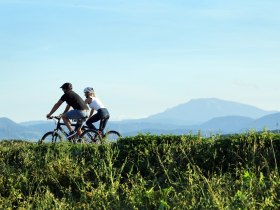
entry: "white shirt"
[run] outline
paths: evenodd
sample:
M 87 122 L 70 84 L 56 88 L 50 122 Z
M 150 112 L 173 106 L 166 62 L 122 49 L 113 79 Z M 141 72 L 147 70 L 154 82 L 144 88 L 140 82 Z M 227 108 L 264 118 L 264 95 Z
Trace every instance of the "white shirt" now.
M 91 97 L 92 101 L 89 105 L 90 108 L 96 110 L 96 111 L 100 109 L 101 108 L 106 108 L 103 104 L 99 99 L 95 97 Z

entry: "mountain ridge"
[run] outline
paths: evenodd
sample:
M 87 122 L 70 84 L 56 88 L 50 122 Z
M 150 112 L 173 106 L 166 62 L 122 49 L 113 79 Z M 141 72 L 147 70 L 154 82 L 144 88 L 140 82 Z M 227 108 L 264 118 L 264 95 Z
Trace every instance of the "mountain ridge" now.
M 30 127 L 26 127 L 17 123 L 6 117 L 0 117 L 0 139 L 32 139 L 37 138 L 39 134 L 37 130 Z
M 215 117 L 220 117 L 233 115 L 250 117 L 256 119 L 265 115 L 274 113 L 277 111 L 266 111 L 251 105 L 230 101 L 214 98 L 202 98 L 198 99 L 193 99 L 186 103 L 180 104 L 174 107 L 168 109 L 164 112 L 149 116 L 149 117 L 145 119 L 155 120 L 175 119 L 173 120 L 182 119 L 182 115 L 185 115 L 188 120 L 190 126 L 191 125 L 196 124 L 200 124 L 209 120 Z
M 273 111 L 266 111 L 253 106 L 214 98 L 208 99 L 193 99 L 186 103 L 177 105 L 167 110 L 145 118 L 129 120 L 115 121 L 111 121 L 109 120 L 107 128 L 117 130 L 125 136 L 128 135 L 134 135 L 143 132 L 149 132 L 155 134 L 185 134 L 191 132 L 196 132 L 201 131 L 204 133 L 227 133 L 244 132 L 250 129 L 262 129 L 266 127 L 269 129 L 275 129 L 279 127 L 278 119 L 280 119 L 280 113 Z M 38 139 L 46 132 L 54 129 L 55 127 L 54 123 L 47 120 L 16 123 L 7 118 L 0 118 L 0 139 L 7 138 L 27 138 Z M 196 115 L 199 120 L 194 118 Z

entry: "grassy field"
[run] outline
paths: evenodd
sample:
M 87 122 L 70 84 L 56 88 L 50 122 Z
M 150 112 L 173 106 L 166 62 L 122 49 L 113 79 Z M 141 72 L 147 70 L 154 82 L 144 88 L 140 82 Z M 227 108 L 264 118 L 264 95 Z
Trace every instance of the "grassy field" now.
M 260 133 L 249 132 L 245 134 L 226 136 L 215 136 L 208 138 L 202 138 L 198 135 L 185 135 L 181 136 L 167 135 L 158 136 L 154 135 L 139 135 L 121 139 L 118 143 L 105 145 L 73 144 L 65 143 L 40 145 L 21 141 L 0 141 L 0 209 L 140 209 L 251 209 L 280 209 L 280 179 L 279 175 L 280 159 L 280 135 L 266 132 Z

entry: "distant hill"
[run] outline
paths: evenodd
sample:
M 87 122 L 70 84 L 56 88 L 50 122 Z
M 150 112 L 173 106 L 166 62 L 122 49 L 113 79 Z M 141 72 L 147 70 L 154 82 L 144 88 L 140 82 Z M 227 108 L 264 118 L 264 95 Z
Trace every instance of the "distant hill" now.
M 23 122 L 19 124 L 25 127 L 28 127 L 38 131 L 40 133 L 40 137 L 45 133 L 54 129 L 55 127 L 55 125 L 53 121 L 30 121 L 26 122 Z
M 236 133 L 240 132 L 245 131 L 244 128 L 247 128 L 250 123 L 254 122 L 254 119 L 248 117 L 236 116 L 225 116 L 227 117 L 222 117 L 214 118 L 199 126 L 199 129 L 203 131 L 207 131 L 216 133 Z
M 129 120 L 109 122 L 107 127 L 109 128 L 107 129 L 112 129 L 120 131 L 121 133 L 125 133 L 137 131 L 142 131 L 151 129 L 156 130 L 164 130 L 183 129 L 186 127 L 185 125 L 173 124 L 166 122 L 161 123 L 159 122 L 151 122 L 144 120 L 140 120 L 142 119 L 138 120 Z
M 16 123 L 13 121 L 7 118 L 0 118 L 0 139 L 34 139 L 38 138 L 39 132 L 35 129 L 28 127 L 26 127 Z
M 35 121 L 30 121 L 18 123 L 23 126 L 35 126 L 33 125 L 37 126 L 35 125 L 50 123 L 50 121 L 44 120 L 39 120 Z
M 147 121 L 152 122 L 166 122 L 174 124 L 183 124 L 187 125 L 200 124 L 210 120 L 217 117 L 234 116 L 241 116 L 256 119 L 269 114 L 275 113 L 275 111 L 266 111 L 253 106 L 240 103 L 213 98 L 204 99 L 195 99 L 183 104 L 176 106 L 165 111 L 161 113 L 156 114 L 146 118 Z
M 267 115 L 256 120 L 255 120 L 248 125 L 247 128 L 249 129 L 264 130 L 262 129 L 273 130 L 279 130 L 280 128 L 280 114 L 278 111 L 278 113 Z
M 217 133 L 222 134 L 244 132 L 250 129 L 261 130 L 265 128 L 271 130 L 279 130 L 280 125 L 280 114 L 273 111 L 266 111 L 249 105 L 212 98 L 208 99 L 196 99 L 169 109 L 165 111 L 146 118 L 134 120 L 113 121 L 109 121 L 107 129 L 113 129 L 119 131 L 123 136 L 131 135 L 135 135 L 139 133 L 166 134 L 179 134 L 196 133 L 199 131 L 203 134 Z M 55 128 L 55 124 L 51 121 L 31 121 L 18 124 L 7 118 L 0 118 L 0 139 L 32 139 L 37 140 L 41 138 L 43 134 Z

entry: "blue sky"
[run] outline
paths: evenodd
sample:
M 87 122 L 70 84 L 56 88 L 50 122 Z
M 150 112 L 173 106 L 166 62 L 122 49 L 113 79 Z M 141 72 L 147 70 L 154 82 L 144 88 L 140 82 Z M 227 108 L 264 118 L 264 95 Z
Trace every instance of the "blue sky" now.
M 214 97 L 253 105 L 268 110 L 280 110 L 280 84 L 279 80 L 280 54 L 280 2 L 276 0 L 211 0 L 79 0 L 0 0 L 0 66 L 1 70 L 0 85 L 0 98 L 1 110 L 0 117 L 8 117 L 17 122 L 36 120 L 43 120 L 53 105 L 61 97 L 62 91 L 58 88 L 65 82 L 71 82 L 76 92 L 83 96 L 82 89 L 87 86 L 93 86 L 98 96 L 110 110 L 112 120 L 139 118 L 151 115 L 196 98 L 205 98 Z

